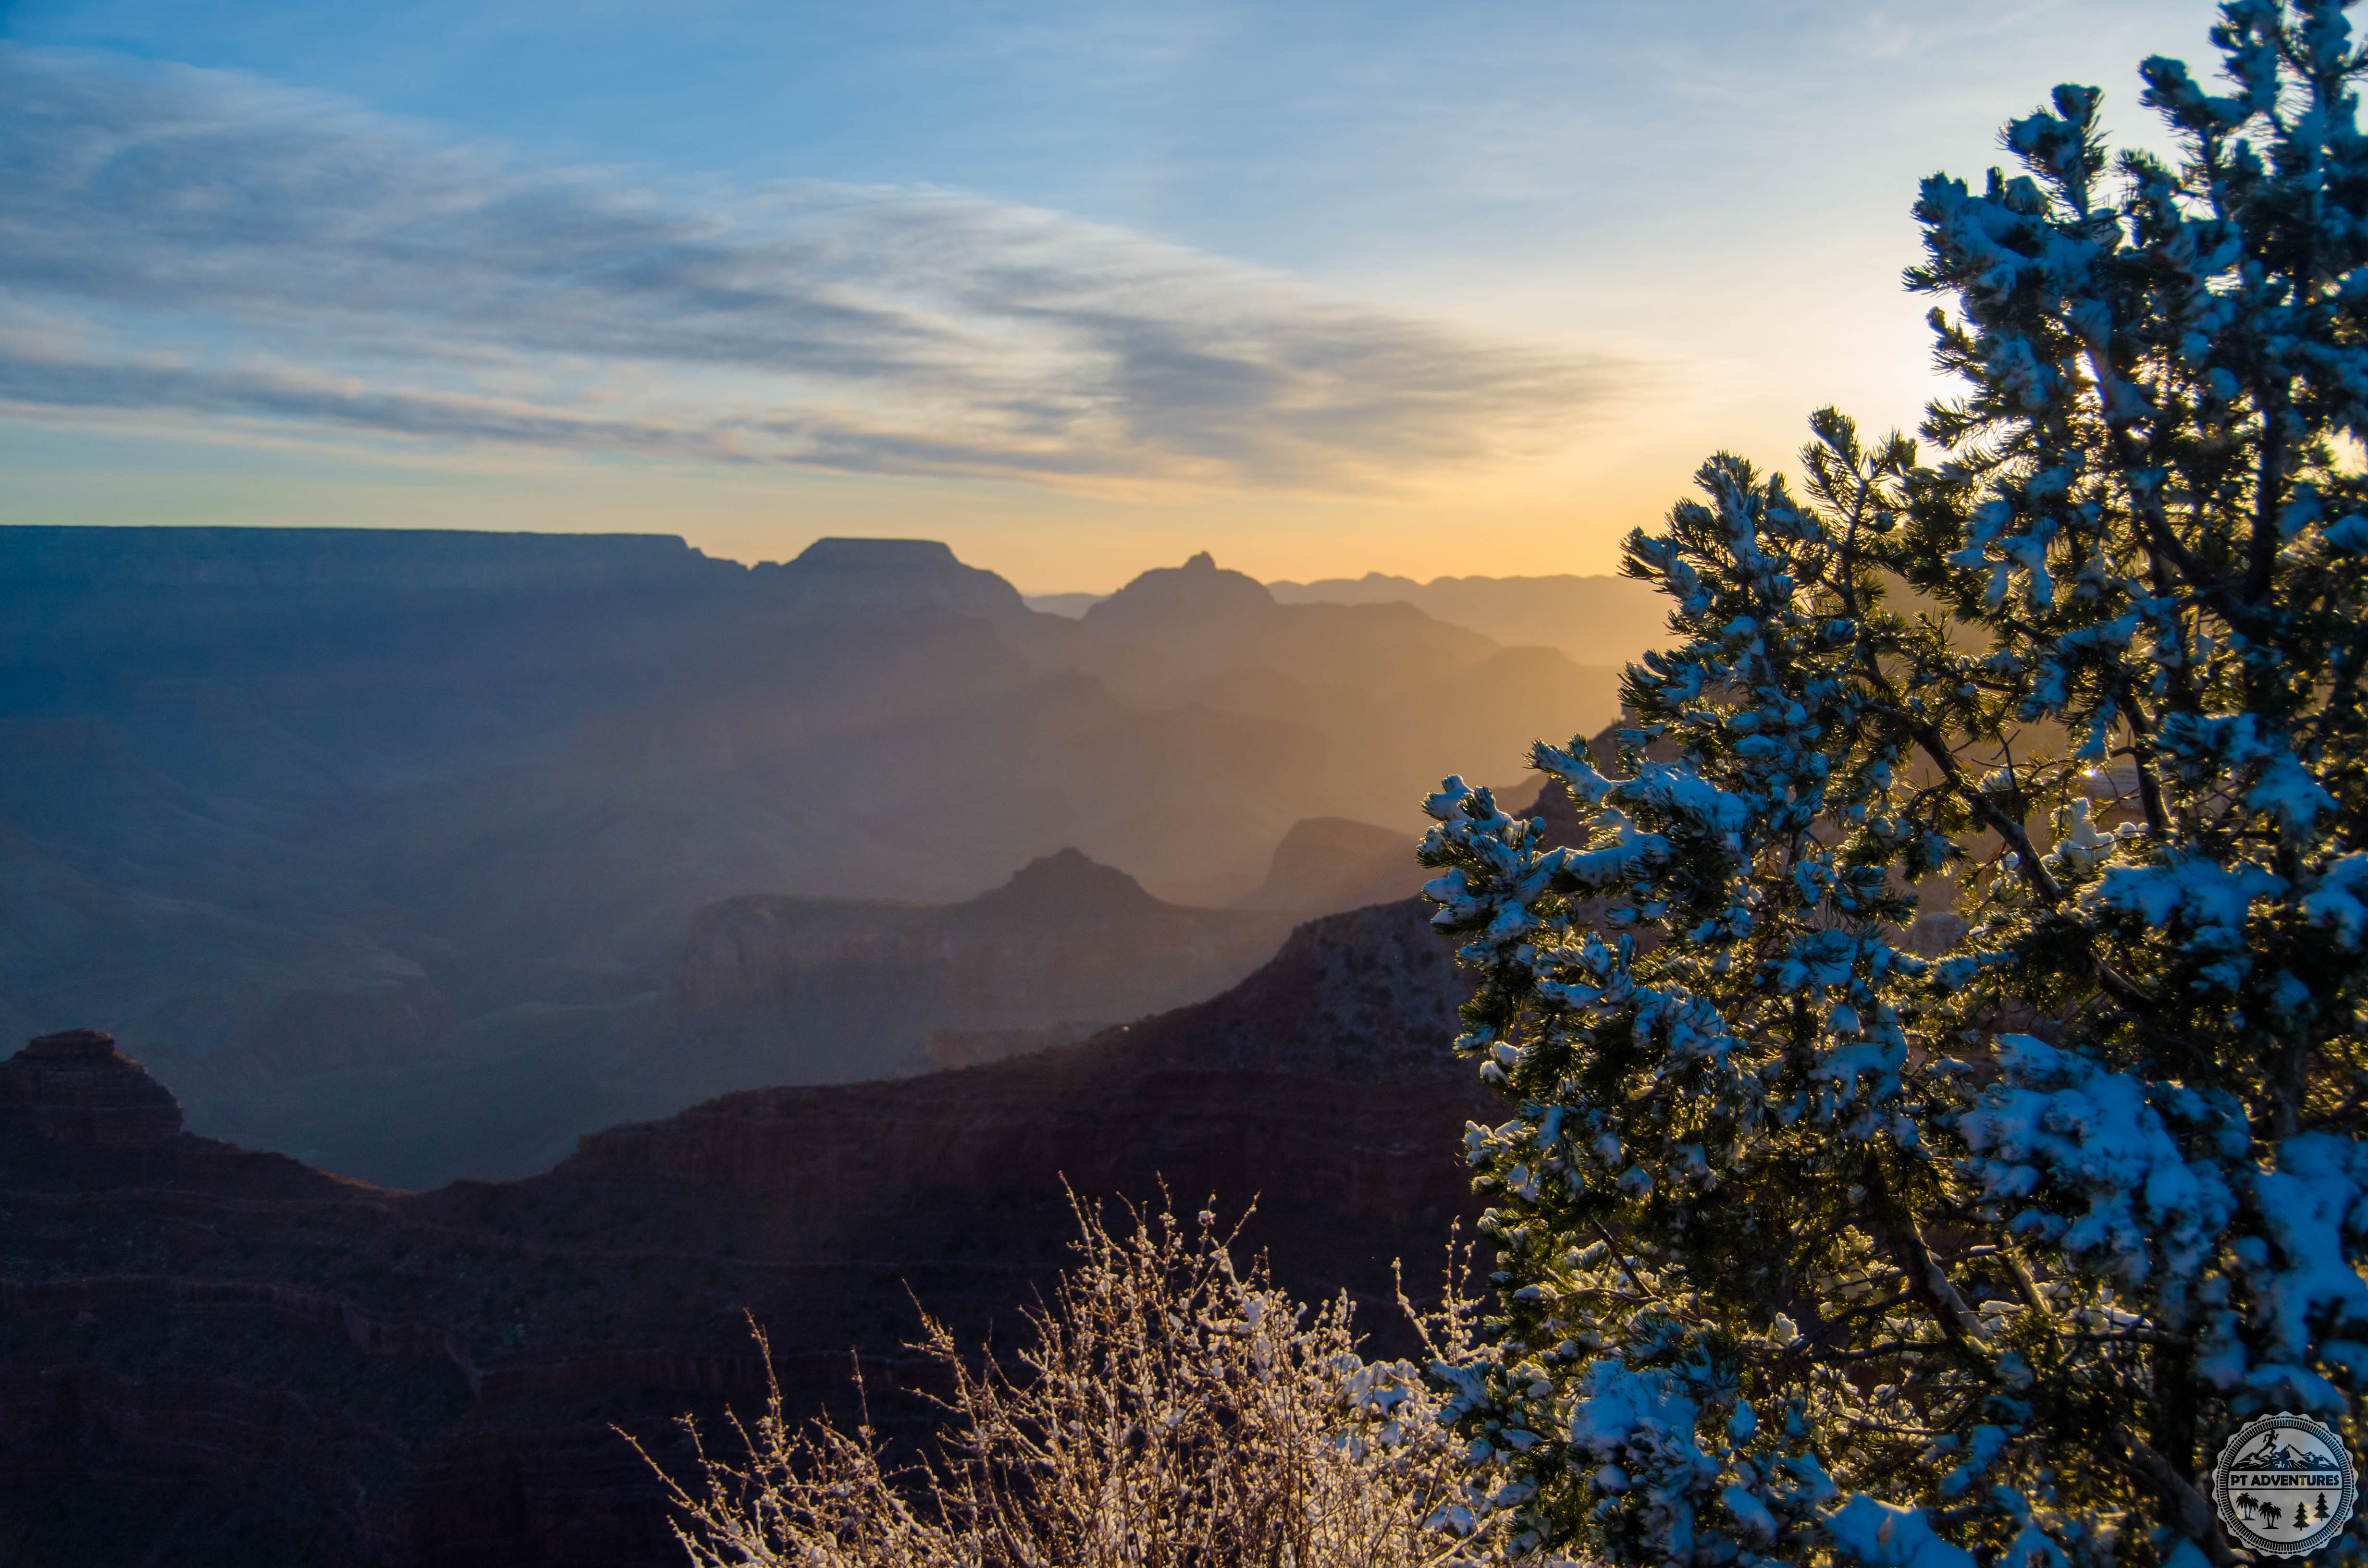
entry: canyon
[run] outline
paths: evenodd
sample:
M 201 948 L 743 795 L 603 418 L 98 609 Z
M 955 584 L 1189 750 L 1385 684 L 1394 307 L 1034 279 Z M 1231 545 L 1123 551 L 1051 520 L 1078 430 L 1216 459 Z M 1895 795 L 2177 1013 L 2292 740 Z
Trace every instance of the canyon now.
M 1314 818 L 1283 835 L 1264 881 L 1235 908 L 1210 909 L 1166 903 L 1124 873 L 1068 848 L 1029 863 L 1000 887 L 954 905 L 747 894 L 695 911 L 664 991 L 612 1004 L 507 1008 L 404 1063 L 320 1066 L 251 1089 L 278 1131 L 313 1161 L 397 1187 L 437 1186 L 457 1168 L 488 1179 L 533 1175 L 565 1155 L 584 1130 L 666 1115 L 691 1102 L 743 1086 L 867 1080 L 968 1065 L 1087 1038 L 1103 1028 L 1219 994 L 1269 959 L 1299 918 L 1407 895 L 1425 877 L 1405 835 L 1369 824 Z
M 969 1341 L 1008 1348 L 1020 1305 L 1063 1265 L 1076 1202 L 1213 1208 L 1303 1300 L 1349 1291 L 1375 1351 L 1403 1349 L 1393 1265 L 1420 1291 L 1473 1206 L 1459 1157 L 1463 1126 L 1502 1110 L 1448 1047 L 1464 985 L 1418 898 L 1417 800 L 1449 767 L 1518 778 L 1531 737 L 1591 732 L 1616 710 L 1615 673 L 1549 647 L 1508 645 L 1403 602 L 1294 604 L 1201 554 L 1064 618 L 929 540 L 821 540 L 788 563 L 743 568 L 664 539 L 28 527 L 0 539 L 0 1029 L 31 1042 L 0 1063 L 0 1562 L 408 1567 L 675 1562 L 659 1483 L 620 1434 L 681 1465 L 680 1415 L 747 1411 L 766 1383 L 748 1330 L 761 1323 L 794 1410 L 870 1410 L 899 1443 L 922 1433 L 928 1391 L 905 1346 L 923 1303 Z
M 659 1483 L 624 1437 L 677 1472 L 689 1458 L 677 1418 L 753 1411 L 767 1385 L 748 1325 L 763 1325 L 791 1416 L 862 1414 L 903 1444 L 932 1425 L 922 1364 L 905 1349 L 924 1306 L 971 1345 L 1013 1349 L 1019 1308 L 1064 1264 L 1076 1203 L 1215 1210 L 1303 1301 L 1348 1291 L 1372 1355 L 1411 1350 L 1395 1294 L 1432 1295 L 1456 1227 L 1476 1214 L 1460 1151 L 1467 1119 L 1498 1120 L 1507 1108 L 1448 1048 L 1468 985 L 1420 899 L 1400 899 L 1300 923 L 1272 959 L 1216 996 L 1004 1061 L 897 1080 L 734 1091 L 668 1117 L 586 1133 L 552 1169 L 524 1179 L 396 1191 L 185 1131 L 173 1095 L 104 1032 L 42 1036 L 0 1064 L 0 1560 L 31 1568 L 118 1561 L 229 1568 L 651 1568 L 678 1561 Z M 1531 808 L 1551 843 L 1579 841 L 1568 798 L 1549 789 Z
M 396 1187 L 528 1174 L 608 1121 L 663 1116 L 726 1088 L 854 1078 L 985 1059 L 1212 994 L 1266 955 L 1250 944 L 1175 983 L 1111 945 L 1109 969 L 1052 1011 L 921 1009 L 866 1047 L 794 1020 L 862 1013 L 854 991 L 821 992 L 725 1023 L 683 1004 L 702 941 L 751 912 L 825 900 L 842 905 L 962 906 L 1066 849 L 1128 876 L 1161 904 L 1269 916 L 1266 953 L 1293 916 L 1407 892 L 1415 801 L 1447 769 L 1515 776 L 1530 739 L 1593 729 L 1616 707 L 1614 647 L 1588 666 L 1553 648 L 1508 646 L 1404 603 L 1292 604 L 1205 556 L 1149 573 L 1075 619 L 1033 612 L 1011 585 L 928 540 L 823 540 L 785 563 L 744 568 L 662 538 L 289 529 L 19 528 L 0 533 L 0 1038 L 28 1038 L 100 1020 L 178 1093 L 190 1128 Z
M 974 1343 L 1013 1332 L 1015 1309 L 1060 1266 L 1072 1227 L 1068 1196 L 1250 1211 L 1241 1244 L 1269 1252 L 1282 1282 L 1304 1297 L 1349 1290 L 1377 1348 L 1394 1347 L 1393 1262 L 1419 1288 L 1441 1264 L 1451 1222 L 1472 1212 L 1458 1149 L 1465 1119 L 1500 1114 L 1473 1072 L 1446 1051 L 1463 986 L 1417 900 L 1328 915 L 1298 926 L 1272 960 L 1217 997 L 1003 1062 L 888 1082 L 740 1090 L 663 1119 L 599 1131 L 545 1175 L 404 1193 L 180 1131 L 168 1094 L 104 1034 L 44 1037 L 0 1066 L 0 1556 L 30 1568 L 107 1560 L 212 1565 L 655 1564 L 676 1560 L 656 1483 L 618 1433 L 639 1436 L 662 1465 L 686 1459 L 673 1416 L 748 1407 L 763 1388 L 746 1323 L 765 1325 L 793 1410 L 847 1409 L 860 1367 L 874 1419 L 907 1434 L 925 1420 L 903 1347 L 921 1302 Z

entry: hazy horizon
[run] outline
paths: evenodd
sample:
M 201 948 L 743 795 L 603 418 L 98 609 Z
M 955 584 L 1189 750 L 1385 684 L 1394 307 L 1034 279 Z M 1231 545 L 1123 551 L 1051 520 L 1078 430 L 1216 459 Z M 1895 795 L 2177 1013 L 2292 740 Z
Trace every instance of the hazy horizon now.
M 898 542 L 914 540 L 945 544 L 964 565 L 980 566 L 946 540 L 921 534 L 824 534 L 775 554 L 734 554 L 705 546 L 677 531 L 660 528 L 593 529 L 409 527 L 392 523 L 320 524 L 294 521 L 270 523 L 193 522 L 169 523 L 126 520 L 104 523 L 0 522 L 0 527 L 78 527 L 124 528 L 171 527 L 199 528 L 269 528 L 288 530 L 324 528 L 360 532 L 442 532 L 538 534 L 553 537 L 609 535 L 677 540 L 711 559 L 731 561 L 746 566 L 786 563 L 814 543 L 833 539 Z M 1421 586 L 1442 578 L 1531 578 L 1554 576 L 1618 577 L 1616 568 L 1594 573 L 1442 573 L 1427 579 L 1374 570 L 1342 569 L 1315 573 L 1301 578 L 1279 577 L 1258 579 L 1269 585 L 1293 588 L 1318 583 L 1360 583 L 1372 578 L 1404 580 Z M 1037 585 L 1003 575 L 1029 601 L 1104 599 L 1143 573 L 1176 566 L 1194 555 L 1212 552 L 1191 548 L 1176 559 L 1146 560 L 1107 588 L 1077 588 L 1066 585 Z M 1215 564 L 1229 570 L 1236 569 L 1232 562 L 1220 560 Z
M 1657 517 L 1714 449 L 1787 464 L 1811 407 L 1837 401 L 1873 426 L 1912 422 L 1930 392 L 1921 301 L 1901 291 L 1916 179 L 1938 167 L 1975 179 L 1998 156 L 1996 129 L 2066 76 L 2104 85 L 2116 140 L 2148 142 L 2134 67 L 2150 51 L 2203 58 L 2208 5 L 1753 6 L 951 6 L 919 0 L 856 16 L 746 6 L 462 8 L 425 2 L 336 15 L 271 0 L 185 8 L 142 0 L 32 0 L 0 12 L 0 142 L 18 178 L 0 227 L 0 455 L 14 477 L 0 521 L 413 527 L 676 533 L 725 558 L 782 560 L 821 535 L 935 538 L 1033 592 L 1099 592 L 1203 548 L 1259 579 L 1608 573 L 1625 531 Z

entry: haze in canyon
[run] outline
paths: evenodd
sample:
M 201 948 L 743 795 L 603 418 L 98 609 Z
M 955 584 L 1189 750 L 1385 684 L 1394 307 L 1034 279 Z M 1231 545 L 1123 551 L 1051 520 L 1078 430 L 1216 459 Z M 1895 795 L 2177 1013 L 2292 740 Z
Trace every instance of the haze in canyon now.
M 398 1187 L 544 1170 L 584 1133 L 745 1087 L 886 1078 L 1040 1048 L 1221 992 L 1273 954 L 1294 920 L 1412 892 L 1419 798 L 1448 767 L 1513 781 L 1530 740 L 1593 731 L 1616 711 L 1616 665 L 1638 653 L 1653 597 L 1622 579 L 1462 581 L 1449 602 L 1484 628 L 1535 630 L 1523 607 L 1580 592 L 1599 606 L 1553 647 L 1506 642 L 1404 597 L 1312 603 L 1195 556 L 1067 616 L 1032 610 L 1012 585 L 927 540 L 822 540 L 788 563 L 741 567 L 666 538 L 302 529 L 10 528 L 0 534 L 0 1040 L 102 1026 L 176 1089 L 193 1129 Z

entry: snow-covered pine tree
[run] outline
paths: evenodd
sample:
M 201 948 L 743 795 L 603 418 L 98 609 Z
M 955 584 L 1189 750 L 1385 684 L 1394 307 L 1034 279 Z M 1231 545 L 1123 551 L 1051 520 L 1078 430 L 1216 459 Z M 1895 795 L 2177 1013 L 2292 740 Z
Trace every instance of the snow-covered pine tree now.
M 1860 1562 L 1873 1568 L 2194 1568 L 2234 1562 L 2206 1495 L 2218 1447 L 2242 1418 L 2288 1409 L 2336 1422 L 2358 1452 L 2368 1372 L 2368 1148 L 2362 1143 L 2368 1000 L 2368 164 L 2351 85 L 2364 71 L 2340 4 L 2232 0 L 2214 33 L 2232 86 L 2215 96 L 2167 58 L 2142 68 L 2183 159 L 2106 156 L 2094 89 L 2067 86 L 2005 134 L 2024 172 L 1975 187 L 1936 176 L 1917 202 L 1941 358 L 1968 390 L 1929 414 L 1930 467 L 1903 437 L 1865 447 L 1847 419 L 1818 414 L 1799 488 L 1720 455 L 1661 531 L 1631 537 L 1625 569 L 1667 591 L 1677 646 L 1631 668 L 1615 776 L 1576 742 L 1533 754 L 1597 823 L 1585 849 L 1547 848 L 1531 824 L 1453 778 L 1429 803 L 1437 918 L 1482 980 L 1458 1045 L 1520 1109 L 1467 1140 L 1498 1262 L 1493 1356 L 1455 1375 L 1472 1458 L 1529 1541 L 1630 1565 Z

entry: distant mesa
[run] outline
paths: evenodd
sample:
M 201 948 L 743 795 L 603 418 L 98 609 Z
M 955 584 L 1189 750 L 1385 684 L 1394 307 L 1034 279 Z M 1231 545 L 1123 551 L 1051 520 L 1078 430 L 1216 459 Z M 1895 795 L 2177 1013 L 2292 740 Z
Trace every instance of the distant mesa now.
M 183 1131 L 179 1100 L 134 1061 L 118 1052 L 112 1034 L 86 1028 L 38 1037 L 0 1066 L 0 1133 L 28 1134 L 49 1142 L 98 1148 L 133 1148 L 170 1142 Z
M 814 540 L 791 563 L 806 571 L 925 572 L 952 568 L 966 570 L 945 541 L 933 540 L 829 536 Z
M 0 578 L 19 588 L 38 585 L 49 592 L 77 586 L 120 593 L 132 589 L 361 591 L 378 596 L 435 594 L 479 597 L 564 593 L 735 578 L 743 570 L 734 562 L 710 559 L 676 536 L 620 534 L 506 533 L 472 530 L 209 527 L 98 527 L 18 525 L 0 531 Z
M 756 567 L 755 578 L 777 588 L 786 587 L 796 601 L 814 606 L 895 609 L 947 609 L 1000 623 L 1031 615 L 1017 589 L 995 573 L 962 563 L 944 541 L 924 540 L 829 537 L 815 540 L 790 562 Z

